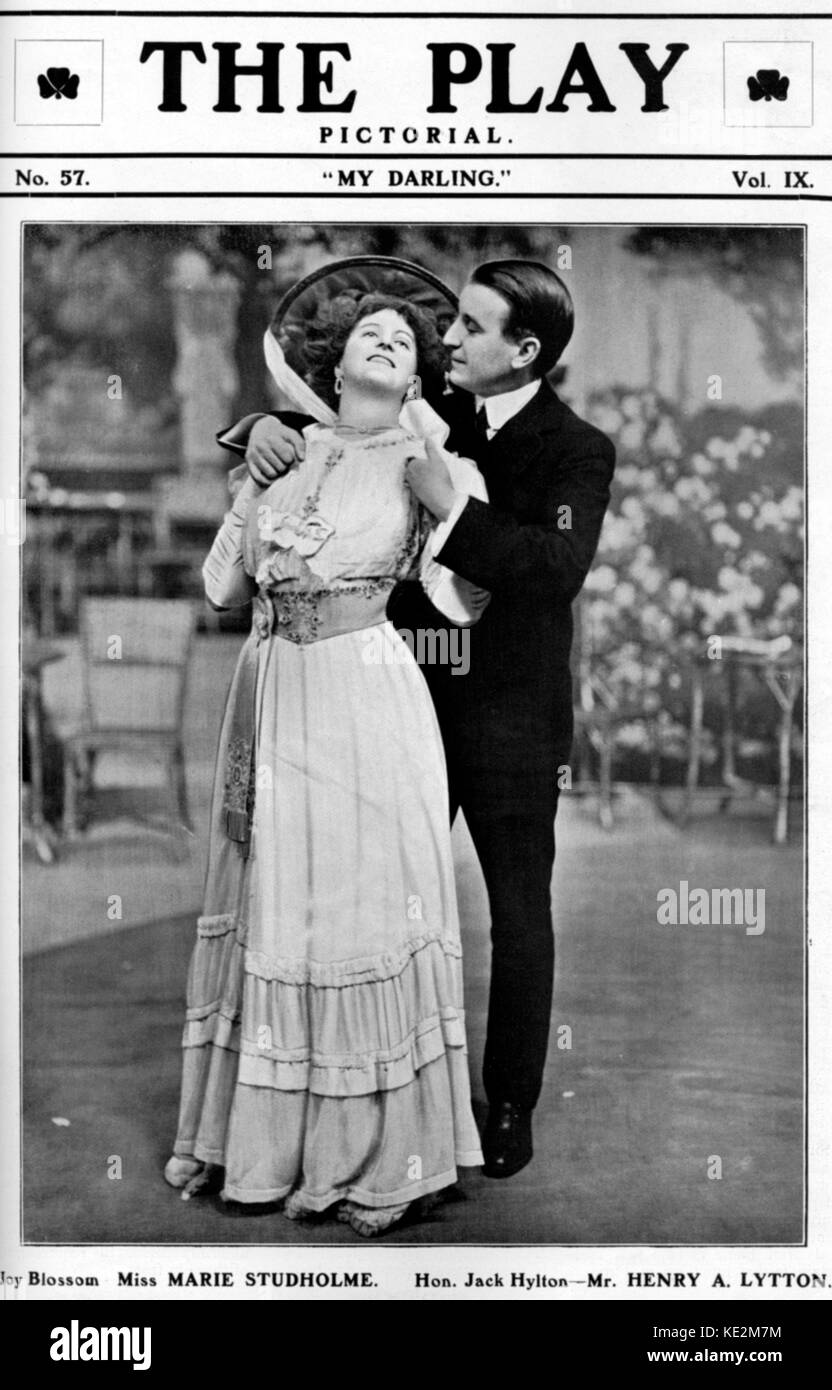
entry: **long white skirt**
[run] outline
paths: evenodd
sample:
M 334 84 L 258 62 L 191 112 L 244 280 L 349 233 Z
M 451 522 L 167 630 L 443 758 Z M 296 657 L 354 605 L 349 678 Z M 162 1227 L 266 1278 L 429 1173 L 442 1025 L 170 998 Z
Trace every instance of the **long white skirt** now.
M 368 1207 L 404 1203 L 455 1182 L 458 1167 L 483 1162 L 470 1105 L 458 918 L 451 854 L 446 773 L 439 729 L 427 687 L 407 644 L 388 623 L 301 646 L 274 636 L 258 647 L 257 781 L 250 857 L 244 862 L 222 828 L 222 799 L 226 747 L 237 680 L 232 684 L 220 739 L 204 909 L 189 973 L 181 1107 L 176 1152 L 226 1167 L 224 1197 L 243 1202 L 269 1202 L 299 1190 L 302 1204 L 318 1212 L 345 1197 Z

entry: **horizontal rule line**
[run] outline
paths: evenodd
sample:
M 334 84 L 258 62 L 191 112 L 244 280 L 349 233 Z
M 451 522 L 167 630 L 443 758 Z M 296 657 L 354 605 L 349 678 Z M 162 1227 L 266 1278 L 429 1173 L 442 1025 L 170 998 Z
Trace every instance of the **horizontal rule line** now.
M 5 12 L 9 17 L 58 16 L 92 16 L 98 18 L 134 17 L 147 18 L 166 18 L 347 19 L 411 19 L 496 20 L 568 20 L 606 20 L 615 19 L 627 21 L 658 20 L 687 20 L 691 21 L 742 20 L 747 22 L 765 20 L 816 20 L 832 18 L 829 14 L 807 12 L 799 14 L 774 12 L 759 14 L 728 12 L 697 13 L 675 12 L 636 12 L 625 14 L 610 12 L 552 14 L 548 13 L 466 12 L 406 11 L 296 11 L 286 10 L 278 12 L 256 11 L 166 10 L 68 10 L 28 9 L 23 11 L 11 10 Z
M 517 160 L 616 160 L 665 161 L 670 160 L 751 162 L 780 161 L 829 162 L 832 156 L 819 154 L 652 154 L 595 152 L 579 154 L 574 153 L 492 152 L 482 153 L 464 149 L 456 153 L 408 151 L 337 153 L 272 152 L 257 154 L 236 151 L 218 152 L 191 151 L 187 152 L 72 152 L 5 152 L 0 155 L 2 159 L 35 161 L 39 159 L 82 160 L 125 159 L 153 159 L 314 160 L 349 161 L 376 160 L 485 160 L 503 160 L 508 163 Z
M 36 199 L 41 198 L 77 199 L 120 198 L 159 199 L 194 198 L 244 198 L 256 200 L 289 198 L 320 199 L 371 199 L 388 198 L 393 201 L 459 199 L 562 199 L 674 200 L 781 201 L 832 201 L 832 195 L 802 193 L 786 194 L 694 193 L 662 193 L 590 191 L 586 192 L 497 192 L 490 188 L 479 192 L 404 193 L 363 191 L 359 192 L 274 191 L 265 193 L 261 190 L 250 192 L 219 192 L 215 189 L 199 192 L 176 191 L 172 192 L 82 192 L 69 190 L 45 192 L 0 192 L 0 198 Z

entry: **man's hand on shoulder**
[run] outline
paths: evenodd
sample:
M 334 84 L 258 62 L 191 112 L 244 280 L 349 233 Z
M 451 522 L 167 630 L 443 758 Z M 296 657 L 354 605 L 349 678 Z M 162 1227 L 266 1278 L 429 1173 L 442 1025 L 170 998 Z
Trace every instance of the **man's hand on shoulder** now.
M 264 416 L 254 424 L 251 431 L 245 457 L 250 476 L 260 487 L 266 487 L 288 471 L 305 457 L 305 442 L 302 435 L 273 416 Z

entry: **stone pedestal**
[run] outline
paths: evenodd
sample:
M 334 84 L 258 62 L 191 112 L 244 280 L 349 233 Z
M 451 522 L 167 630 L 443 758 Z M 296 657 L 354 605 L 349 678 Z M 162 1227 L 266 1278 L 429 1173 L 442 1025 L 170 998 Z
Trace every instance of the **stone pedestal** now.
M 234 355 L 240 287 L 231 274 L 214 272 L 205 256 L 191 248 L 176 257 L 168 286 L 172 296 L 178 356 L 173 385 L 181 403 L 181 446 L 182 468 L 180 477 L 159 482 L 160 540 L 178 523 L 217 524 L 227 505 L 226 477 L 229 459 L 216 443 L 216 432 L 231 423 L 232 406 L 239 387 Z

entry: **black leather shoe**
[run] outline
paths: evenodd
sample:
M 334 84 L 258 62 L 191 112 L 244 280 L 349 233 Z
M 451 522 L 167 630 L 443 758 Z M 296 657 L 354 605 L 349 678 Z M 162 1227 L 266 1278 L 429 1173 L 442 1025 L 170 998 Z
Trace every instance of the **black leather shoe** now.
M 531 1111 L 523 1109 L 505 1100 L 491 1105 L 483 1134 L 484 1174 L 493 1178 L 507 1178 L 517 1173 L 529 1163 L 533 1155 L 531 1128 Z

